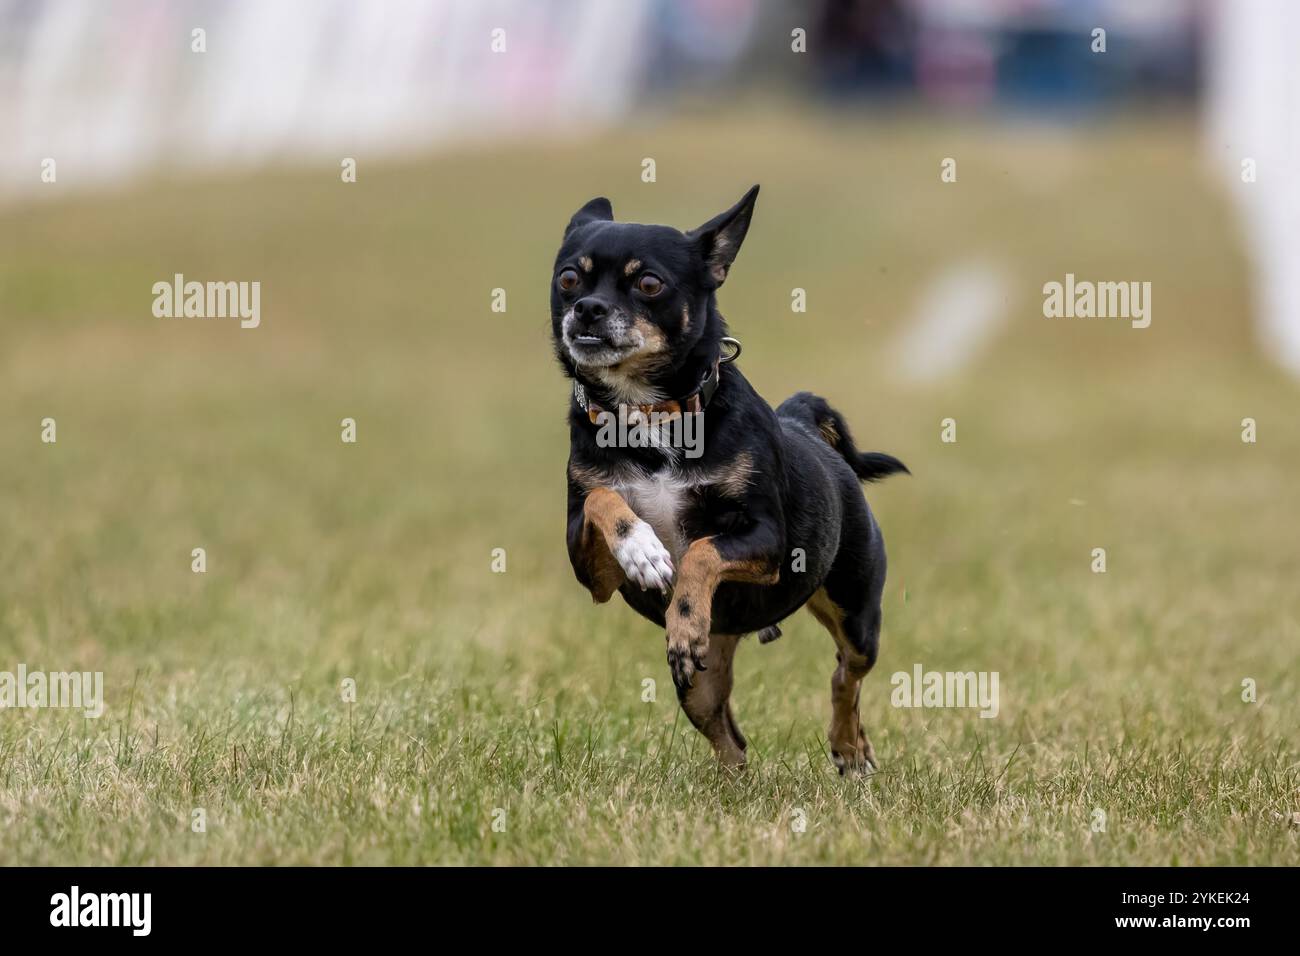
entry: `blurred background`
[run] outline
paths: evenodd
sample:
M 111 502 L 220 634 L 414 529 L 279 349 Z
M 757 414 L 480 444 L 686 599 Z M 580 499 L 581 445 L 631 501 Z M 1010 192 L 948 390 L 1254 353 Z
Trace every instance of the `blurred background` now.
M 1286 289 L 1298 273 L 1300 190 L 1286 173 L 1300 124 L 1294 51 L 1300 14 L 1287 0 L 1142 0 L 807 0 L 625 0 L 488 0 L 479 4 L 400 0 L 382 4 L 250 0 L 92 3 L 87 0 L 4 0 L 0 5 L 0 122 L 6 141 L 0 196 L 31 198 L 52 195 L 32 173 L 46 157 L 66 157 L 64 184 L 78 189 L 144 175 L 160 166 L 219 169 L 365 153 L 368 160 L 464 147 L 467 142 L 557 139 L 675 114 L 700 95 L 728 103 L 774 97 L 801 104 L 834 104 L 859 120 L 881 110 L 937 109 L 949 114 L 1073 126 L 1103 114 L 1187 112 L 1197 117 L 1204 160 L 1234 203 L 1253 278 L 1252 308 L 1265 349 L 1292 371 L 1300 371 L 1300 307 Z M 1245 160 L 1253 162 L 1251 188 L 1240 188 Z
M 1284 0 L 620 0 L 180 0 L 0 0 L 0 662 L 105 671 L 106 720 L 0 720 L 0 859 L 37 862 L 630 861 L 859 860 L 826 820 L 877 836 L 883 862 L 1284 862 L 1297 852 L 1267 821 L 1294 812 L 1300 602 L 1297 258 L 1300 5 Z M 863 696 L 868 732 L 897 773 L 872 784 L 879 816 L 821 786 L 831 648 L 813 620 L 791 619 L 782 640 L 739 656 L 737 711 L 761 773 L 791 774 L 766 792 L 826 800 L 798 847 L 769 840 L 767 804 L 718 820 L 711 805 L 687 826 L 642 787 L 641 758 L 675 730 L 671 694 L 647 712 L 640 681 L 666 677 L 661 633 L 619 605 L 593 609 L 564 560 L 567 387 L 550 352 L 548 294 L 552 261 L 567 218 L 594 195 L 610 196 L 617 218 L 695 227 L 762 183 L 754 224 L 719 300 L 752 383 L 771 403 L 812 388 L 844 412 L 861 446 L 898 454 L 914 473 L 867 489 L 891 554 L 881 662 Z M 920 662 L 930 669 L 1001 671 L 1001 717 L 887 708 L 888 674 Z M 192 281 L 260 281 L 262 324 L 154 317 L 152 285 L 179 272 Z M 1079 280 L 1151 282 L 1151 323 L 1043 317 L 1043 284 Z M 470 795 L 483 788 L 553 826 L 486 836 Z M 1126 841 L 1081 843 L 1070 815 L 1103 801 L 1127 822 Z M 197 796 L 222 813 L 206 842 L 178 840 Z M 589 747 L 583 770 L 558 770 L 565 727 Z M 354 676 L 374 711 L 340 712 L 336 687 Z M 973 792 L 969 754 L 983 754 L 1004 775 Z M 1239 687 L 1249 676 L 1268 706 L 1244 707 Z M 40 442 L 43 419 L 57 420 L 57 445 Z M 339 441 L 344 417 L 357 421 L 357 444 Z M 583 829 L 562 823 L 589 796 Z M 1094 548 L 1108 550 L 1108 573 L 1092 573 Z M 209 570 L 191 573 L 191 549 L 202 546 Z M 950 794 L 976 794 L 944 817 Z

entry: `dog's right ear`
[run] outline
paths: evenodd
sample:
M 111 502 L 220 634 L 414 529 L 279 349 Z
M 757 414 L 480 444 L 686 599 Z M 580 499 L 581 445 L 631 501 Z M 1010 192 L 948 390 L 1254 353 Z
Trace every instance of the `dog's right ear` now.
M 589 201 L 573 215 L 565 231 L 565 238 L 576 228 L 594 221 L 613 221 L 612 205 L 606 197 L 598 197 Z
M 755 184 L 735 206 L 686 235 L 697 242 L 717 286 L 722 285 L 747 233 L 759 189 Z

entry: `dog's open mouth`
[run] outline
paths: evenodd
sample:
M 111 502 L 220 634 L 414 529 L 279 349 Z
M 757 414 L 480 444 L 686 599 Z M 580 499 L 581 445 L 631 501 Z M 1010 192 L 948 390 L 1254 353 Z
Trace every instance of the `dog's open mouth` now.
M 603 336 L 591 334 L 581 334 L 568 337 L 567 344 L 570 355 L 578 365 L 589 367 L 606 367 L 618 364 L 635 354 L 641 347 L 641 342 L 627 342 L 617 343 Z
M 577 322 L 571 309 L 565 316 L 563 326 L 563 342 L 571 358 L 577 365 L 589 368 L 607 368 L 618 364 L 632 357 L 645 347 L 645 336 L 622 314 L 615 314 L 608 320 L 595 327 Z

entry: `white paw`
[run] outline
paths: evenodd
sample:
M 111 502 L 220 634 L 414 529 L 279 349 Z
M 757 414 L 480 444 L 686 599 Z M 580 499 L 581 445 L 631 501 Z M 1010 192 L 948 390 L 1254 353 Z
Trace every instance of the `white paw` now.
M 637 520 L 630 530 L 615 543 L 613 553 L 628 579 L 644 589 L 651 588 L 667 591 L 671 584 L 674 569 L 671 556 L 652 529 L 645 521 Z

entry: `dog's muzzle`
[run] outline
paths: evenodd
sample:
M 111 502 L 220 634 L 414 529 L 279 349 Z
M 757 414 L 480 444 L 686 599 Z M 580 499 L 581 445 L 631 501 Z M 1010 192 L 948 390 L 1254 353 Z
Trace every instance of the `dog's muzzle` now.
M 595 324 L 584 322 L 576 317 L 574 310 L 570 309 L 564 315 L 562 326 L 562 337 L 566 349 L 576 365 L 593 368 L 611 366 L 623 361 L 640 351 L 645 345 L 644 336 L 634 326 L 622 310 L 611 311 Z

